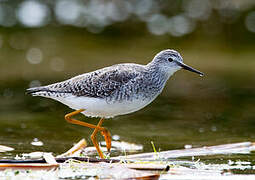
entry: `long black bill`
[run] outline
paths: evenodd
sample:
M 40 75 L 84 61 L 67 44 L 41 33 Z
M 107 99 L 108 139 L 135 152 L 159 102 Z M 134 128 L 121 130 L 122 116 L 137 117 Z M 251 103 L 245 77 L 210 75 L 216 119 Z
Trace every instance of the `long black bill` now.
M 189 71 L 194 72 L 200 75 L 200 76 L 204 76 L 204 73 L 201 72 L 183 63 L 178 61 L 175 62 L 184 69 Z

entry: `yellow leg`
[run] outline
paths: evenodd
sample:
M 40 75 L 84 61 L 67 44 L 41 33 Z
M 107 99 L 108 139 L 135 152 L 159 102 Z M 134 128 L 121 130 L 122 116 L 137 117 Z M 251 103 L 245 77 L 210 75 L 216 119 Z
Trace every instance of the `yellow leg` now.
M 106 143 L 107 151 L 110 152 L 111 146 L 111 136 L 110 132 L 106 129 L 105 129 L 101 131 L 101 135 L 102 134 L 104 138 Z
M 103 154 L 99 147 L 98 143 L 96 139 L 96 135 L 98 131 L 101 131 L 101 133 L 103 136 L 106 142 L 106 146 L 108 151 L 110 151 L 111 147 L 111 136 L 109 132 L 106 128 L 102 127 L 101 126 L 104 120 L 102 117 L 97 125 L 90 124 L 85 122 L 70 118 L 73 116 L 78 114 L 83 111 L 85 110 L 83 109 L 79 109 L 81 110 L 77 110 L 66 115 L 65 114 L 65 119 L 70 123 L 79 125 L 91 128 L 94 128 L 94 131 L 91 136 L 91 139 L 94 145 L 95 146 L 98 153 L 101 158 L 104 158 Z
M 100 157 L 100 158 L 104 158 L 104 156 L 101 150 L 100 150 L 98 142 L 96 138 L 96 135 L 99 129 L 97 128 L 95 128 L 91 136 L 91 139 L 94 145 L 95 146 L 98 153 Z M 101 119 L 100 120 L 97 126 L 97 127 L 101 127 L 101 123 L 102 124 L 104 119 L 103 118 Z
M 91 124 L 81 121 L 74 119 L 70 118 L 73 116 L 78 114 L 83 111 L 85 110 L 83 109 L 79 109 L 81 110 L 77 110 L 73 112 L 66 114 L 65 117 L 66 121 L 72 124 L 75 124 L 91 128 L 95 128 L 93 129 L 98 128 L 100 131 L 103 130 L 105 129 L 101 127 L 97 127 L 96 125 Z

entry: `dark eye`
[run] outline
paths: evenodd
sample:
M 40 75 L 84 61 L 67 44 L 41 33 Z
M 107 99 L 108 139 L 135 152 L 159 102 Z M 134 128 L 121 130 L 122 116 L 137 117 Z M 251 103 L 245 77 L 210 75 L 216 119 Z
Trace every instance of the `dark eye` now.
M 168 61 L 171 62 L 174 60 L 172 58 L 168 58 Z

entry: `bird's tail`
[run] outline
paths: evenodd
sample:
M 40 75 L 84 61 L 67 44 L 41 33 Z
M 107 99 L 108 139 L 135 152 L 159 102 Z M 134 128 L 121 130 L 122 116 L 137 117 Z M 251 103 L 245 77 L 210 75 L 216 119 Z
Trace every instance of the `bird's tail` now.
M 29 94 L 33 96 L 40 96 L 50 98 L 59 98 L 66 97 L 71 95 L 71 93 L 67 92 L 64 91 L 57 87 L 56 88 L 56 84 L 52 84 L 50 85 L 37 87 L 29 88 L 26 90 L 26 94 Z
M 43 86 L 39 87 L 28 88 L 26 91 L 26 94 L 29 94 L 33 96 L 40 96 L 47 97 L 48 95 L 48 93 L 49 89 L 47 87 Z

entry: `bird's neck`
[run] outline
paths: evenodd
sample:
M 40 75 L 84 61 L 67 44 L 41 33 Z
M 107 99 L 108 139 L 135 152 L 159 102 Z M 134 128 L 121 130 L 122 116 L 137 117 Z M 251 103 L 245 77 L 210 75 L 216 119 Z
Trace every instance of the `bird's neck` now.
M 160 68 L 160 67 L 156 65 L 158 64 L 150 63 L 146 65 L 146 69 L 147 75 L 146 79 L 150 82 L 148 85 L 148 86 L 152 86 L 153 89 L 157 89 L 157 92 L 161 92 L 163 89 L 167 81 L 172 74 L 167 73 L 165 70 Z
M 146 67 L 149 73 L 150 72 L 152 74 L 154 75 L 152 76 L 160 76 L 162 79 L 163 80 L 167 81 L 169 78 L 171 76 L 177 71 L 166 66 L 161 66 L 153 61 L 149 63 L 146 66 Z

